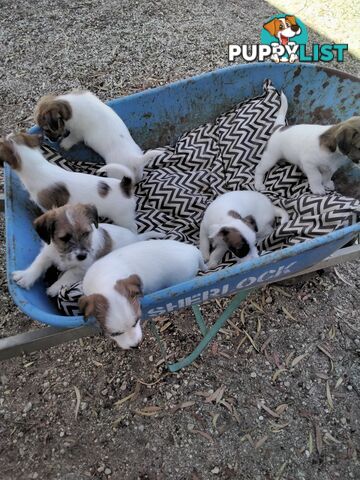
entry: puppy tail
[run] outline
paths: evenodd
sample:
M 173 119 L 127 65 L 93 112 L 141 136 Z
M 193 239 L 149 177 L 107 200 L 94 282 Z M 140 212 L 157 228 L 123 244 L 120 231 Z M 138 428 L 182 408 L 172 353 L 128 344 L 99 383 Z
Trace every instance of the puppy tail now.
M 165 233 L 160 232 L 150 231 L 151 232 L 147 232 L 138 235 L 138 240 L 140 241 L 144 241 L 150 239 L 162 239 L 166 237 Z
M 281 103 L 276 120 L 275 119 L 274 127 L 279 126 L 286 125 L 286 116 L 288 108 L 288 103 L 287 98 L 284 93 L 285 92 L 281 92 Z
M 126 177 L 130 178 L 134 183 L 134 172 L 131 171 L 128 167 L 118 164 L 111 163 L 111 164 L 104 165 L 104 166 L 97 170 L 97 174 L 103 173 L 107 173 L 108 177 L 116 178 L 119 179 L 123 179 L 121 178 Z
M 280 217 L 281 219 L 281 224 L 283 224 L 289 221 L 289 216 L 287 212 L 287 211 L 282 208 L 278 207 L 275 206 L 275 217 Z

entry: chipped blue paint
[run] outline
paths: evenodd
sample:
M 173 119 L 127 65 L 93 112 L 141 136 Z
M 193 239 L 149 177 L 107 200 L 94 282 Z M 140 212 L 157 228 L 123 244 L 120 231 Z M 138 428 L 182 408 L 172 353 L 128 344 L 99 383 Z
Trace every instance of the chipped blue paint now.
M 307 64 L 280 65 L 264 64 L 238 65 L 208 73 L 192 78 L 109 102 L 110 106 L 124 119 L 136 139 L 145 149 L 174 142 L 180 134 L 202 123 L 212 120 L 220 113 L 248 97 L 261 94 L 263 80 L 270 77 L 276 87 L 284 90 L 289 100 L 289 123 L 333 123 L 358 113 L 358 103 L 360 84 L 358 79 L 338 71 Z M 292 275 L 320 261 L 345 244 L 360 232 L 360 223 L 295 246 L 269 254 L 257 259 L 148 295 L 142 299 L 143 319 L 192 304 L 197 304 L 208 299 L 257 286 Z M 35 320 L 58 327 L 75 327 L 83 324 L 83 316 L 67 317 L 59 315 L 55 306 L 45 294 L 43 283 L 39 282 L 29 291 L 19 288 L 11 280 L 11 271 L 25 268 L 33 259 L 39 250 L 40 242 L 32 227 L 35 211 L 15 174 L 6 165 L 5 170 L 5 196 L 7 255 L 7 263 L 9 290 L 15 302 L 23 312 Z M 68 152 L 63 152 L 67 157 L 79 160 L 98 160 L 96 154 L 83 146 L 79 146 Z M 356 181 L 360 180 L 360 168 L 352 168 L 347 172 Z

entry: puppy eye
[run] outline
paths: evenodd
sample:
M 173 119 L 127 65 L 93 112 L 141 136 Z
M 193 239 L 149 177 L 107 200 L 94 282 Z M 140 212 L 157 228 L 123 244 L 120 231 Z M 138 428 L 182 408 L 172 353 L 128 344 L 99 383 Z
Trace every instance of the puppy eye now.
M 282 24 L 279 26 L 279 30 L 283 30 L 283 28 L 284 28 Z
M 87 238 L 90 234 L 92 232 L 85 232 L 80 236 L 83 238 Z
M 71 234 L 67 234 L 61 237 L 59 237 L 61 241 L 66 242 L 68 242 L 72 237 L 72 235 Z
M 288 22 L 286 22 L 286 27 L 290 27 L 290 23 Z

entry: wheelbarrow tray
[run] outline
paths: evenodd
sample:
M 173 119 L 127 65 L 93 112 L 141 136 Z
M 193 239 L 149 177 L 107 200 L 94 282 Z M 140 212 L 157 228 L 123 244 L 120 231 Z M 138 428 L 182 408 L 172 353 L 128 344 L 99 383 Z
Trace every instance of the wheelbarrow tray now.
M 355 101 L 360 91 L 358 79 L 338 71 L 307 64 L 278 65 L 266 63 L 262 64 L 239 65 L 218 70 L 192 78 L 111 101 L 109 105 L 120 115 L 129 128 L 135 140 L 145 149 L 172 144 L 179 135 L 203 123 L 211 121 L 237 103 L 260 93 L 264 79 L 270 78 L 277 89 L 284 91 L 289 100 L 288 120 L 292 123 L 335 123 L 357 113 Z M 352 240 L 360 231 L 360 224 L 356 224 L 320 237 L 263 256 L 245 263 L 236 265 L 145 296 L 142 301 L 143 320 L 218 297 L 290 277 L 316 264 Z M 5 205 L 7 260 L 7 270 L 9 290 L 17 306 L 29 317 L 45 324 L 63 328 L 83 326 L 84 320 L 82 316 L 60 316 L 55 305 L 47 296 L 43 282 L 39 281 L 28 291 L 18 287 L 11 278 L 13 270 L 25 269 L 39 252 L 40 242 L 32 226 L 35 215 L 35 209 L 16 175 L 5 165 Z M 98 161 L 98 156 L 82 144 L 67 152 L 61 152 L 66 158 Z M 360 181 L 360 170 L 353 167 L 348 169 L 347 176 L 354 182 Z

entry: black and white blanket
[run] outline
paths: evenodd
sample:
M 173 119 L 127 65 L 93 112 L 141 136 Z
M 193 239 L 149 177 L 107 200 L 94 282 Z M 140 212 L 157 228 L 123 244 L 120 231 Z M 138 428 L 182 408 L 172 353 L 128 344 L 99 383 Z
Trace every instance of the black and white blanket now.
M 137 206 L 137 225 L 140 233 L 149 230 L 164 231 L 166 237 L 198 245 L 200 224 L 205 209 L 217 196 L 228 191 L 254 189 L 254 170 L 261 157 L 272 130 L 280 104 L 280 96 L 270 81 L 265 80 L 262 95 L 241 103 L 216 118 L 215 122 L 202 125 L 182 135 L 173 146 L 158 148 L 159 155 L 145 168 L 143 180 L 136 186 Z M 286 209 L 290 217 L 289 222 L 276 228 L 258 247 L 262 253 L 292 245 L 354 223 L 360 210 L 360 201 L 332 192 L 324 196 L 311 195 L 307 179 L 297 167 L 289 164 L 281 165 L 277 164 L 268 174 L 265 183 L 267 196 L 277 205 Z M 71 162 L 45 146 L 44 152 L 49 161 L 66 169 L 94 174 L 100 166 L 89 162 Z M 72 288 L 62 289 L 58 299 L 58 305 L 61 312 L 67 315 L 78 314 L 77 300 L 81 294 L 81 284 L 75 284 Z M 235 258 L 228 252 L 218 269 L 234 264 Z

